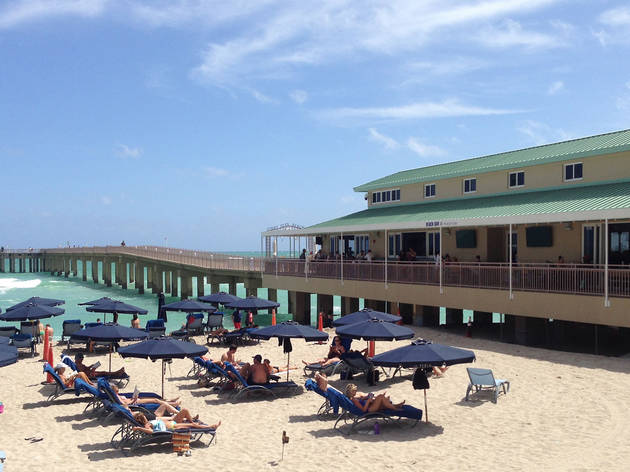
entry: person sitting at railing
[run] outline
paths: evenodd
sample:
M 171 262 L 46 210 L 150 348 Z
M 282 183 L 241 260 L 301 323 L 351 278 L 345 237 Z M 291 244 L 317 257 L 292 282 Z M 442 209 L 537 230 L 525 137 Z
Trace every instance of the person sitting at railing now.
M 368 250 L 365 256 L 365 260 L 369 262 L 372 262 L 373 258 L 372 251 L 370 250 Z

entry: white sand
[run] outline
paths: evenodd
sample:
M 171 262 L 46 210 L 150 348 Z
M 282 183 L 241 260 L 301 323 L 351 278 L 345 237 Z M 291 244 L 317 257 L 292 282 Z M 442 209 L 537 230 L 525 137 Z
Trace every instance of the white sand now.
M 118 425 L 104 425 L 98 420 L 81 414 L 86 402 L 69 394 L 47 405 L 45 398 L 51 387 L 39 385 L 44 379 L 40 359 L 23 358 L 16 364 L 0 369 L 0 399 L 6 406 L 0 418 L 0 449 L 6 451 L 5 471 L 132 470 L 251 470 L 310 470 L 323 464 L 334 463 L 336 470 L 556 470 L 628 470 L 630 463 L 630 411 L 626 405 L 630 397 L 630 360 L 560 352 L 465 338 L 420 328 L 418 334 L 433 341 L 473 349 L 477 356 L 476 366 L 492 368 L 496 376 L 511 380 L 511 391 L 494 405 L 489 394 L 478 395 L 473 402 L 463 401 L 468 381 L 464 365 L 451 367 L 444 378 L 432 380 L 428 396 L 430 421 L 409 429 L 383 427 L 379 436 L 357 434 L 347 437 L 333 430 L 334 421 L 320 421 L 315 414 L 323 399 L 310 391 L 291 398 L 234 403 L 184 377 L 193 363 L 189 360 L 175 360 L 172 365 L 172 377 L 167 371 L 166 396 L 182 396 L 183 404 L 207 422 L 224 421 L 217 435 L 218 443 L 208 447 L 192 444 L 192 457 L 180 457 L 167 446 L 151 446 L 128 456 L 110 447 L 109 441 Z M 160 364 L 140 359 L 126 360 L 114 355 L 114 368 L 124 365 L 132 377 L 129 390 L 136 384 L 143 390 L 160 391 Z M 395 401 L 406 399 L 407 403 L 424 409 L 422 391 L 413 391 L 410 380 L 382 381 L 377 388 L 368 388 L 361 377 L 355 379 L 363 391 L 388 391 Z M 280 365 L 287 360 L 274 340 L 238 349 L 238 357 L 246 361 L 258 352 Z M 292 364 L 326 355 L 327 348 L 298 340 L 293 343 Z M 290 437 L 283 462 L 279 462 L 283 429 Z M 395 343 L 377 342 L 377 353 L 408 343 L 403 341 Z M 303 386 L 302 370 L 291 372 L 291 378 Z M 89 363 L 98 359 L 106 367 L 107 355 L 88 356 Z M 216 358 L 226 349 L 211 346 L 209 355 Z M 346 385 L 335 376 L 330 383 L 342 388 Z M 30 443 L 23 438 L 41 436 L 42 442 Z M 55 346 L 55 362 L 59 359 L 62 346 Z

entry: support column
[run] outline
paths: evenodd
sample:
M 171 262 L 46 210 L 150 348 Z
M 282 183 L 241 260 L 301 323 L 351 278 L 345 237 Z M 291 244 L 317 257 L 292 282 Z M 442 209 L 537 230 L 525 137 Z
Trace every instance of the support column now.
M 0 273 L 4 273 L 5 271 L 5 259 L 3 254 L 1 257 L 0 255 Z
M 20 273 L 24 272 L 24 261 L 22 257 L 19 257 L 18 260 L 18 272 Z
M 165 274 L 165 292 L 167 293 L 171 293 L 171 282 L 172 272 L 170 271 L 166 271 Z
M 152 293 L 157 294 L 163 291 L 163 277 L 162 270 L 161 266 L 155 265 L 152 268 L 153 273 L 152 276 Z
M 129 269 L 128 273 L 129 275 L 128 277 L 129 283 L 135 283 L 135 262 L 129 261 Z
M 9 262 L 9 271 L 7 272 L 14 272 L 15 265 L 14 261 L 14 257 L 10 255 L 8 258 Z
M 492 325 L 493 318 L 493 314 L 491 312 L 475 311 L 474 310 L 473 315 L 474 327 L 481 326 L 488 326 Z
M 205 294 L 205 290 L 204 275 L 202 274 L 197 274 L 196 278 L 197 292 L 197 297 L 204 296 Z
M 341 316 L 345 315 L 359 311 L 359 299 L 352 297 L 341 297 Z
M 262 287 L 260 279 L 245 279 L 244 281 L 244 285 L 246 292 L 246 296 L 257 296 L 257 289 Z
M 267 299 L 273 301 L 277 302 L 278 299 L 277 294 L 277 289 L 270 289 L 269 287 L 268 292 Z
M 153 267 L 151 266 L 146 266 L 146 290 L 148 290 L 152 291 L 153 285 Z
M 87 259 L 83 259 L 82 262 L 82 281 L 87 281 Z
M 288 295 L 289 313 L 293 315 L 293 320 L 301 324 L 310 325 L 310 294 L 305 292 L 288 291 Z
M 439 327 L 440 307 L 432 306 L 414 305 L 413 321 L 414 325 L 428 327 Z
M 143 294 L 145 290 L 144 275 L 144 267 L 142 263 L 136 261 L 135 268 L 135 288 L 138 290 L 139 294 Z
M 91 260 L 91 265 L 92 279 L 93 283 L 97 284 L 99 283 L 98 270 L 98 260 L 97 260 L 93 258 Z
M 514 339 L 517 344 L 532 345 L 544 345 L 546 342 L 547 336 L 547 319 L 521 316 L 514 316 Z
M 171 274 L 172 277 L 171 282 L 171 296 L 175 297 L 179 297 L 179 290 L 180 286 L 179 281 L 179 274 L 180 276 L 179 270 L 175 271 L 172 271 Z
M 103 261 L 103 269 L 102 267 L 103 279 L 104 283 L 107 287 L 111 287 L 112 285 L 111 267 L 111 260 L 107 258 L 104 258 Z
M 229 285 L 228 289 L 228 293 L 232 295 L 236 295 L 237 293 L 237 282 L 235 278 L 231 278 L 228 284 Z
M 399 303 L 398 308 L 404 324 L 414 324 L 414 304 Z
M 317 294 L 317 313 L 323 312 L 324 314 L 333 313 L 333 295 Z
M 181 299 L 186 299 L 192 297 L 192 277 L 191 273 L 182 272 L 181 281 Z
M 456 326 L 461 326 L 463 323 L 463 309 L 450 308 L 446 308 L 446 323 L 447 327 Z

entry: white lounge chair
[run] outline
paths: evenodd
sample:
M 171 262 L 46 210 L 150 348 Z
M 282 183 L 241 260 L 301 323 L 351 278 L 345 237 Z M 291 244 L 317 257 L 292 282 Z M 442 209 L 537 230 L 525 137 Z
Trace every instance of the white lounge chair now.
M 472 368 L 466 368 L 470 379 L 470 383 L 468 386 L 465 399 L 468 401 L 470 392 L 474 389 L 477 392 L 483 389 L 489 389 L 493 390 L 494 394 L 493 402 L 496 403 L 501 390 L 505 394 L 509 391 L 510 385 L 509 381 L 500 379 L 495 379 L 491 369 Z

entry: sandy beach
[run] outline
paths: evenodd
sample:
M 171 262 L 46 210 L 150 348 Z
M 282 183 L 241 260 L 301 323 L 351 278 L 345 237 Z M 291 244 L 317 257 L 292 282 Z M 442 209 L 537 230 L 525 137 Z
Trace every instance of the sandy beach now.
M 438 342 L 475 350 L 477 358 L 476 366 L 491 368 L 497 377 L 511 380 L 511 391 L 493 404 L 489 394 L 479 394 L 467 403 L 464 399 L 467 384 L 466 365 L 452 366 L 443 378 L 433 379 L 428 393 L 429 423 L 422 422 L 413 428 L 382 427 L 380 435 L 357 434 L 345 437 L 333 429 L 334 420 L 320 421 L 315 414 L 323 398 L 305 390 L 299 396 L 233 403 L 228 396 L 220 396 L 185 376 L 193 363 L 189 360 L 175 360 L 167 373 L 166 396 L 181 396 L 184 405 L 207 422 L 222 420 L 215 445 L 192 444 L 192 457 L 177 456 L 169 445 L 150 446 L 127 456 L 108 443 L 118 424 L 106 424 L 82 413 L 86 399 L 66 395 L 49 404 L 44 400 L 51 387 L 40 385 L 44 378 L 40 358 L 26 358 L 0 370 L 0 399 L 6 407 L 0 418 L 0 449 L 7 453 L 6 471 L 37 470 L 56 471 L 79 470 L 162 470 L 172 467 L 181 470 L 308 470 L 328 463 L 342 470 L 486 470 L 492 467 L 501 470 L 626 470 L 630 461 L 630 413 L 626 405 L 630 383 L 630 360 L 544 350 L 461 337 L 438 330 L 415 328 L 419 336 Z M 160 364 L 140 359 L 123 359 L 114 354 L 113 368 L 124 366 L 132 378 L 128 389 L 160 391 Z M 422 392 L 413 390 L 409 377 L 381 381 L 376 387 L 368 387 L 361 375 L 354 380 L 362 391 L 387 391 L 395 401 L 403 400 L 424 410 Z M 238 349 L 237 357 L 244 361 L 259 353 L 281 366 L 287 359 L 274 340 Z M 292 364 L 326 355 L 328 347 L 296 340 L 293 344 Z M 408 343 L 407 341 L 377 343 L 377 353 Z M 291 438 L 280 462 L 282 430 Z M 301 370 L 291 371 L 291 378 L 302 386 L 305 380 Z M 86 359 L 107 365 L 107 356 L 91 355 Z M 226 349 L 212 346 L 208 355 L 217 358 Z M 341 389 L 347 384 L 336 376 L 330 382 Z M 55 362 L 59 359 L 63 345 L 55 346 Z M 28 437 L 42 437 L 42 441 L 31 443 Z M 356 341 L 353 347 L 365 345 Z

